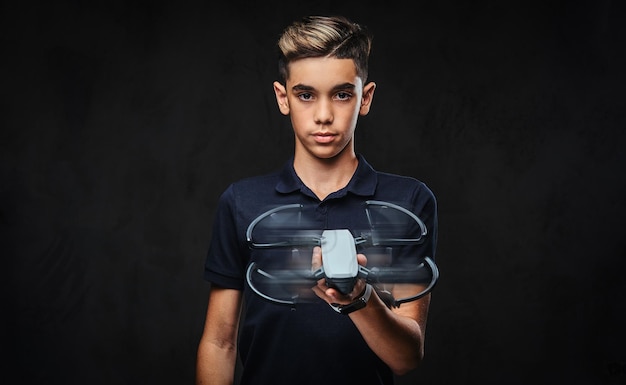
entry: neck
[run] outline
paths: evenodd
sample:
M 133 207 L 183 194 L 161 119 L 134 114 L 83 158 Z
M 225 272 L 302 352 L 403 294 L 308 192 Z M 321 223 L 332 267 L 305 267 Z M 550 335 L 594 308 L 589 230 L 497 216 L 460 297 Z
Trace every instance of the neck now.
M 294 168 L 298 176 L 308 188 L 312 190 L 321 201 L 330 194 L 343 188 L 348 184 L 354 174 L 358 165 L 358 160 L 354 152 L 347 152 L 329 159 L 321 159 L 306 155 L 294 157 Z

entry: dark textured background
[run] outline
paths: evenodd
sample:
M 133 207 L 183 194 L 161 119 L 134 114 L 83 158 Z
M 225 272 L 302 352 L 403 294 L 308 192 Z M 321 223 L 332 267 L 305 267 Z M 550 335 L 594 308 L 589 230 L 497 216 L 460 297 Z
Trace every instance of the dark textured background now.
M 209 287 L 201 277 L 216 198 L 231 180 L 276 169 L 293 150 L 289 122 L 278 113 L 270 84 L 275 78 L 274 42 L 281 29 L 292 19 L 311 13 L 342 13 L 368 25 L 376 36 L 369 77 L 378 84 L 372 112 L 359 122 L 356 147 L 377 169 L 414 176 L 426 182 L 440 199 L 440 243 L 437 257 L 442 276 L 434 292 L 423 366 L 398 384 L 626 384 L 625 226 L 626 25 L 623 1 L 473 1 L 414 2 L 411 10 L 399 2 L 263 2 L 250 7 L 240 2 L 108 1 L 4 2 L 0 8 L 2 99 L 0 214 L 2 266 L 2 376 L 16 375 L 20 384 L 193 384 L 196 346 L 201 333 Z

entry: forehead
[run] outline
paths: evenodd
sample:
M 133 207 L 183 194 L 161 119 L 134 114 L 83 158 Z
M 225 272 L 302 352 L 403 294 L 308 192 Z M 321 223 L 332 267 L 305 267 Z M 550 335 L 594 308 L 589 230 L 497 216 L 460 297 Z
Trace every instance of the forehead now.
M 355 63 L 352 59 L 341 59 L 326 57 L 319 58 L 305 58 L 294 61 L 289 64 L 289 77 L 287 80 L 287 88 L 291 88 L 295 85 L 306 85 L 318 89 L 332 88 L 339 84 L 349 83 L 353 84 L 359 88 L 363 85 L 357 74 Z

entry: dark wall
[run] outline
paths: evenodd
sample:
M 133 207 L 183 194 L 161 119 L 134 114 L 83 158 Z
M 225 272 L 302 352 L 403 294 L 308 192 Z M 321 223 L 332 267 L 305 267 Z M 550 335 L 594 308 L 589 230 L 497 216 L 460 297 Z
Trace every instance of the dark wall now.
M 203 325 L 209 286 L 201 277 L 216 199 L 230 181 L 278 168 L 292 151 L 291 127 L 276 107 L 270 83 L 275 79 L 274 42 L 281 29 L 294 18 L 311 13 L 342 13 L 369 26 L 376 36 L 369 79 L 378 83 L 372 112 L 358 123 L 356 147 L 377 169 L 414 176 L 426 182 L 438 197 L 440 216 L 438 262 L 442 276 L 434 292 L 427 334 L 426 358 L 421 369 L 399 380 L 399 384 L 626 384 L 625 221 L 625 31 L 623 3 L 610 1 L 478 2 L 448 1 L 414 3 L 412 10 L 397 2 L 268 2 L 253 7 L 232 1 L 222 3 L 198 2 L 4 2 L 0 12 L 2 44 L 2 104 L 0 212 L 3 269 L 2 324 L 3 373 L 18 375 L 19 383 L 72 384 L 193 384 L 196 348 Z

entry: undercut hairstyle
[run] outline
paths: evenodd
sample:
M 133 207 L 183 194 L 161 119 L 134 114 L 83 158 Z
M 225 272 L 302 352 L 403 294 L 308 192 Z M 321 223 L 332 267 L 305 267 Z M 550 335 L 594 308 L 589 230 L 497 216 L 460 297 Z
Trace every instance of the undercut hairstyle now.
M 353 22 L 342 16 L 307 16 L 285 28 L 280 37 L 277 44 L 279 53 L 278 68 L 280 80 L 284 85 L 289 76 L 289 63 L 303 58 L 329 57 L 340 59 L 352 59 L 355 64 L 357 74 L 365 84 L 368 74 L 368 63 L 373 37 L 366 27 Z

